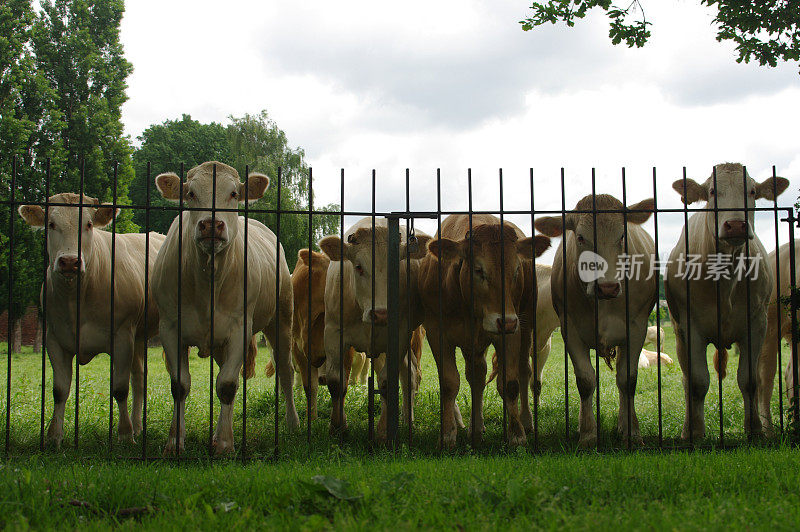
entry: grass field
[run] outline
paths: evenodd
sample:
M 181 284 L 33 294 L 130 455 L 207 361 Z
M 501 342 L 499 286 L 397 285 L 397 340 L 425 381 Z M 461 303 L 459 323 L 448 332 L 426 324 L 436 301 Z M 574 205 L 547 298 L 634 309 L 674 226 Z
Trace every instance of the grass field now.
M 108 357 L 101 356 L 80 370 L 80 424 L 78 448 L 74 447 L 74 385 L 67 407 L 63 448 L 40 453 L 41 355 L 29 351 L 12 356 L 11 449 L 0 476 L 0 526 L 25 527 L 103 528 L 115 524 L 178 528 L 272 525 L 292 529 L 402 527 L 494 528 L 498 523 L 514 528 L 574 527 L 687 529 L 728 526 L 794 528 L 800 515 L 798 480 L 800 453 L 782 441 L 747 444 L 743 436 L 742 400 L 734 377 L 722 382 L 724 444 L 744 444 L 738 451 L 719 450 L 719 390 L 715 375 L 706 402 L 707 438 L 698 452 L 675 451 L 683 418 L 683 395 L 678 364 L 662 367 L 662 433 L 665 452 L 657 450 L 659 439 L 657 370 L 640 370 L 635 403 L 646 448 L 633 453 L 615 450 L 622 445 L 615 435 L 618 396 L 613 373 L 600 361 L 601 424 L 599 446 L 603 452 L 577 453 L 578 396 L 570 364 L 568 368 L 569 437 L 565 437 L 565 361 L 560 335 L 556 333 L 545 373 L 538 436 L 525 449 L 507 450 L 502 441 L 502 409 L 494 384 L 485 391 L 486 436 L 480 449 L 470 449 L 466 431 L 460 431 L 458 448 L 442 453 L 438 448 L 439 406 L 436 370 L 427 345 L 423 360 L 423 378 L 410 447 L 407 427 L 401 427 L 401 449 L 395 453 L 367 445 L 367 388 L 350 387 L 346 404 L 350 428 L 341 443 L 328 435 L 329 399 L 326 388 L 320 388 L 320 416 L 305 433 L 305 400 L 301 387 L 294 392 L 304 431 L 287 434 L 280 402 L 277 458 L 274 446 L 275 382 L 262 374 L 270 353 L 260 350 L 257 376 L 247 383 L 247 463 L 209 458 L 209 360 L 191 356 L 192 392 L 187 404 L 187 448 L 182 462 L 160 460 L 172 410 L 168 380 L 158 348 L 149 350 L 147 462 L 134 459 L 143 455 L 141 436 L 134 445 L 116 443 L 116 425 L 110 449 L 108 443 L 109 409 Z M 458 401 L 466 421 L 469 415 L 469 391 L 463 379 Z M 234 423 L 238 451 L 241 447 L 241 386 Z M 46 365 L 46 424 L 52 412 L 49 361 Z M 664 350 L 674 357 L 674 337 L 668 327 Z M 780 416 L 776 380 L 772 410 L 777 424 Z M 5 404 L 6 364 L 2 366 L 0 393 Z M 732 354 L 728 374 L 734 376 L 738 359 Z M 219 407 L 214 393 L 214 425 Z

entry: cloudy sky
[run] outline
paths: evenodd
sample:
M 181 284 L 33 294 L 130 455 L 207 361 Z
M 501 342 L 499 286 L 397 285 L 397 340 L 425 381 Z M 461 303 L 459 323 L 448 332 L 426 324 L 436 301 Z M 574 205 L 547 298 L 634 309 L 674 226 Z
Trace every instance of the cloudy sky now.
M 711 11 L 694 0 L 644 0 L 654 37 L 643 50 L 610 45 L 606 19 L 592 16 L 573 27 L 551 26 L 524 33 L 517 22 L 528 13 L 527 0 L 408 0 L 401 2 L 342 0 L 335 2 L 273 1 L 138 0 L 128 3 L 121 33 L 127 57 L 135 66 L 123 115 L 127 133 L 135 139 L 147 126 L 188 113 L 197 120 L 226 122 L 228 116 L 267 110 L 295 146 L 303 147 L 314 171 L 317 202 L 339 202 L 339 169 L 345 168 L 347 210 L 369 208 L 370 171 L 377 170 L 379 210 L 405 209 L 405 168 L 409 168 L 413 211 L 436 208 L 436 171 L 441 168 L 443 209 L 461 209 L 467 207 L 466 169 L 472 169 L 474 208 L 499 208 L 498 169 L 503 168 L 505 209 L 523 209 L 530 206 L 529 171 L 534 171 L 536 209 L 560 208 L 560 168 L 565 167 L 567 207 L 590 191 L 592 167 L 596 169 L 598 191 L 621 195 L 621 168 L 625 166 L 629 202 L 652 196 L 652 166 L 657 166 L 659 206 L 680 206 L 670 184 L 686 165 L 690 178 L 705 179 L 716 162 L 735 161 L 745 164 L 759 182 L 771 174 L 771 166 L 793 182 L 780 204 L 793 204 L 800 186 L 800 79 L 796 63 L 774 69 L 735 63 L 732 45 L 716 43 Z M 672 248 L 682 217 L 659 216 L 662 251 Z M 773 221 L 762 216 L 757 227 L 768 250 L 774 249 Z M 515 218 L 529 235 L 530 218 Z

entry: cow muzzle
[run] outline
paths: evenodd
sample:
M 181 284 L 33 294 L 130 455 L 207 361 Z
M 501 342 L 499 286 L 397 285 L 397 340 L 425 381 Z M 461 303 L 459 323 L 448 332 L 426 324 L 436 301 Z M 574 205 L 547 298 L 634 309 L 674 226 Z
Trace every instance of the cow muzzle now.
M 728 220 L 723 223 L 720 233 L 721 233 L 720 238 L 733 245 L 741 245 L 747 239 L 752 237 L 747 221 L 741 220 Z
M 387 325 L 388 321 L 388 313 L 387 309 L 371 309 L 368 314 L 371 321 L 373 323 L 376 325 Z
M 196 238 L 198 242 L 209 250 L 221 248 L 226 242 L 226 225 L 223 220 L 209 218 L 198 221 L 197 228 Z
M 72 276 L 77 274 L 83 271 L 83 265 L 81 260 L 78 256 L 68 255 L 63 255 L 56 260 L 57 271 L 63 275 Z
M 597 282 L 596 285 L 598 298 L 602 300 L 611 299 L 615 298 L 619 296 L 621 291 L 621 286 L 619 282 Z
M 510 313 L 504 317 L 499 314 L 494 314 L 486 317 L 483 321 L 483 326 L 485 331 L 490 334 L 512 334 L 517 332 L 519 325 L 518 317 L 514 314 Z

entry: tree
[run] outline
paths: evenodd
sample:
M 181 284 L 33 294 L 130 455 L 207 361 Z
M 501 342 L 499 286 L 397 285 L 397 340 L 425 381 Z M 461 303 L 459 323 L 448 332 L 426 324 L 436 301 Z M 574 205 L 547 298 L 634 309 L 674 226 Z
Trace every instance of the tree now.
M 736 44 L 737 62 L 749 63 L 751 59 L 762 65 L 776 66 L 778 61 L 800 61 L 800 3 L 795 0 L 762 0 L 756 1 L 734 0 L 700 0 L 701 4 L 717 10 L 714 21 L 717 26 L 717 41 L 731 41 Z M 548 0 L 544 2 L 534 2 L 531 7 L 533 15 L 521 21 L 522 29 L 527 31 L 546 23 L 564 22 L 569 27 L 574 26 L 576 19 L 583 19 L 589 11 L 596 8 L 604 11 L 610 22 L 609 37 L 614 45 L 624 42 L 629 47 L 643 47 L 651 36 L 650 28 L 651 23 L 647 21 L 641 0 L 632 0 L 625 8 L 612 4 L 612 0 Z
M 138 139 L 143 143 L 133 156 L 136 175 L 130 189 L 134 205 L 145 205 L 147 180 L 164 171 L 178 171 L 182 162 L 185 170 L 205 161 L 217 160 L 235 167 L 244 179 L 246 167 L 252 172 L 260 172 L 270 176 L 271 183 L 264 197 L 249 206 L 254 210 L 268 210 L 277 208 L 278 168 L 281 174 L 281 210 L 302 210 L 308 207 L 308 170 L 303 149 L 290 148 L 285 134 L 264 110 L 259 114 L 229 117 L 232 123 L 225 127 L 217 123 L 203 124 L 186 115 L 179 120 L 171 120 L 149 127 Z M 308 215 L 286 214 L 281 216 L 281 238 L 290 268 L 295 264 L 298 250 L 308 246 Z M 313 217 L 312 243 L 338 229 L 338 217 L 318 215 Z M 151 210 L 150 230 L 166 233 L 176 214 L 174 210 Z M 251 214 L 277 233 L 277 215 L 273 213 L 256 213 Z M 173 205 L 161 198 L 151 181 L 151 206 Z M 144 227 L 143 211 L 137 211 L 136 223 Z M 314 205 L 315 210 L 336 210 L 335 204 L 321 207 Z M 147 161 L 151 162 L 151 174 L 147 175 Z
M 61 140 L 55 132 L 62 126 L 62 115 L 55 106 L 55 94 L 44 75 L 37 70 L 31 42 L 36 15 L 29 0 L 10 0 L 0 5 L 0 157 L 0 190 L 10 197 L 13 160 L 16 156 L 15 187 L 13 191 L 15 200 L 42 201 L 45 197 L 43 174 L 46 162 L 49 158 L 55 168 L 61 167 L 64 157 Z M 5 208 L 0 211 L 0 304 L 0 312 L 8 310 L 14 330 L 28 305 L 37 302 L 44 264 L 44 244 L 40 235 L 36 234 L 23 223 L 12 209 Z M 12 301 L 9 309 L 9 280 L 10 224 L 13 220 L 14 242 Z
M 169 171 L 179 172 L 181 162 L 187 170 L 200 163 L 211 160 L 227 161 L 231 159 L 228 135 L 224 126 L 218 123 L 203 124 L 184 114 L 180 120 L 170 120 L 149 127 L 137 138 L 141 143 L 141 147 L 134 152 L 133 161 L 135 176 L 130 186 L 130 199 L 134 205 L 145 205 L 149 178 L 151 205 L 159 207 L 174 205 L 162 198 L 153 183 L 155 176 L 162 172 Z M 173 210 L 150 210 L 150 230 L 160 232 L 165 234 L 176 214 Z M 140 228 L 145 229 L 145 210 L 135 210 L 133 220 Z M 148 161 L 151 166 L 151 172 L 148 177 L 147 168 Z
M 63 116 L 63 126 L 58 130 L 52 130 L 50 134 L 63 139 L 65 154 L 63 172 L 57 172 L 58 191 L 78 192 L 80 185 L 80 176 L 83 168 L 85 193 L 105 201 L 112 201 L 113 167 L 117 164 L 117 195 L 119 203 L 126 203 L 129 183 L 133 176 L 130 143 L 124 134 L 121 119 L 121 106 L 126 100 L 127 77 L 132 71 L 132 65 L 125 59 L 119 37 L 119 28 L 124 10 L 124 1 L 117 0 L 42 0 L 40 13 L 33 27 L 32 42 L 37 68 L 45 77 L 56 96 L 54 103 Z M 123 210 L 117 222 L 117 231 L 134 230 L 130 210 Z

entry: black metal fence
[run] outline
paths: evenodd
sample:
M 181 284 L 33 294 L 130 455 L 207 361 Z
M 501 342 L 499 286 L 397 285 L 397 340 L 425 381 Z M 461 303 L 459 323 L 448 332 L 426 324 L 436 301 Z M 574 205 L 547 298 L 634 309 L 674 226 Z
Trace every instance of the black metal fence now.
M 339 222 L 340 255 L 344 255 L 344 247 L 350 243 L 346 241 L 345 217 L 366 217 L 371 220 L 372 250 L 371 279 L 376 280 L 376 227 L 388 227 L 388 240 L 385 244 L 387 269 L 385 275 L 387 294 L 387 314 L 385 322 L 374 317 L 377 282 L 371 282 L 372 298 L 369 357 L 374 358 L 380 354 L 375 346 L 376 336 L 385 335 L 386 355 L 385 383 L 376 377 L 374 365 L 368 380 L 367 405 L 366 411 L 350 411 L 351 416 L 367 416 L 368 422 L 367 437 L 371 443 L 385 438 L 387 445 L 395 448 L 403 444 L 413 446 L 415 431 L 439 431 L 439 448 L 451 444 L 443 435 L 443 428 L 448 424 L 444 418 L 446 407 L 440 395 L 439 402 L 439 427 L 419 427 L 411 423 L 411 412 L 407 412 L 407 437 L 400 434 L 399 384 L 401 380 L 401 365 L 405 365 L 405 378 L 410 385 L 413 378 L 414 365 L 410 351 L 401 354 L 401 348 L 418 324 L 433 324 L 427 329 L 436 331 L 436 335 L 428 336 L 428 342 L 433 350 L 441 355 L 445 343 L 454 344 L 453 338 L 445 338 L 447 327 L 464 327 L 469 337 L 469 345 L 455 345 L 467 354 L 464 364 L 470 364 L 473 385 L 486 378 L 486 348 L 491 343 L 499 355 L 497 373 L 502 406 L 502 442 L 520 443 L 512 425 L 510 434 L 509 418 L 519 419 L 519 411 L 508 412 L 509 408 L 518 409 L 519 389 L 529 386 L 527 381 L 512 382 L 506 374 L 518 375 L 522 364 L 528 364 L 528 353 L 521 353 L 512 370 L 506 356 L 508 342 L 522 342 L 519 338 L 525 334 L 532 335 L 530 355 L 534 380 L 538 379 L 537 326 L 537 286 L 528 284 L 531 295 L 525 303 L 529 308 L 516 308 L 518 315 L 515 330 L 508 329 L 506 291 L 506 282 L 516 283 L 516 277 L 508 278 L 505 270 L 507 263 L 504 228 L 510 225 L 509 218 L 530 219 L 531 237 L 537 219 L 542 216 L 560 216 L 562 235 L 569 231 L 568 217 L 572 214 L 591 215 L 592 251 L 598 253 L 598 217 L 607 214 L 621 214 L 624 221 L 622 243 L 624 255 L 628 255 L 629 237 L 628 217 L 644 212 L 652 213 L 653 260 L 659 263 L 659 218 L 664 216 L 681 217 L 684 225 L 689 225 L 690 215 L 700 212 L 713 213 L 715 233 L 713 248 L 714 254 L 720 254 L 719 219 L 721 214 L 732 211 L 752 213 L 763 217 L 771 213 L 774 226 L 774 244 L 777 254 L 782 239 L 788 242 L 788 272 L 782 272 L 778 266 L 773 282 L 776 287 L 782 287 L 781 276 L 790 275 L 789 287 L 796 287 L 794 230 L 798 221 L 790 200 L 785 206 L 778 203 L 778 180 L 773 166 L 772 176 L 772 205 L 763 207 L 749 205 L 746 191 L 751 188 L 746 169 L 742 168 L 742 206 L 724 208 L 717 205 L 717 173 L 715 168 L 711 180 L 713 203 L 710 199 L 708 208 L 690 208 L 686 202 L 682 208 L 660 208 L 657 201 L 666 192 L 660 191 L 655 167 L 648 178 L 652 180 L 652 209 L 629 209 L 625 169 L 621 174 L 622 197 L 621 202 L 622 209 L 605 209 L 598 207 L 594 169 L 591 175 L 591 209 L 569 209 L 566 202 L 564 169 L 556 179 L 549 176 L 535 176 L 532 169 L 528 177 L 530 208 L 509 210 L 503 208 L 503 174 L 501 169 L 498 175 L 500 198 L 499 208 L 495 210 L 473 210 L 472 172 L 467 175 L 467 190 L 468 208 L 464 210 L 442 210 L 441 174 L 436 174 L 436 211 L 415 211 L 410 209 L 411 190 L 408 171 L 405 177 L 405 204 L 403 209 L 381 212 L 376 210 L 375 191 L 376 174 L 372 172 L 371 209 L 367 211 L 347 210 L 345 204 L 345 175 L 343 170 L 340 175 L 340 208 L 336 211 L 314 210 L 313 176 L 309 170 L 307 209 L 285 209 L 281 204 L 282 179 L 280 168 L 272 186 L 278 187 L 277 204 L 272 208 L 254 208 L 246 200 L 237 208 L 217 208 L 217 166 L 213 167 L 213 181 L 211 206 L 194 207 L 186 204 L 183 192 L 175 206 L 155 206 L 150 203 L 150 188 L 153 178 L 148 164 L 146 197 L 149 201 L 144 205 L 131 205 L 121 201 L 117 193 L 117 168 L 112 168 L 113 175 L 110 206 L 114 211 L 118 209 L 143 210 L 145 214 L 145 241 L 143 266 L 151 263 L 150 213 L 155 210 L 169 210 L 179 216 L 177 226 L 178 234 L 184 234 L 184 213 L 195 211 L 209 212 L 213 225 L 220 213 L 237 212 L 247 220 L 275 214 L 277 221 L 274 228 L 277 243 L 281 243 L 281 219 L 287 216 L 307 216 L 309 229 L 307 248 L 314 249 L 313 220 L 318 217 L 337 217 Z M 453 301 L 446 301 L 444 285 L 453 280 L 444 278 L 444 258 L 438 259 L 434 266 L 438 276 L 438 310 L 432 311 L 419 310 L 420 287 L 413 271 L 411 255 L 420 244 L 414 221 L 435 220 L 437 233 L 441 235 L 443 221 L 449 216 L 464 216 L 468 227 L 464 241 L 468 244 L 459 260 L 468 267 L 466 286 L 470 303 L 461 315 L 468 316 L 459 323 L 447 323 Z M 7 242 L 8 276 L 3 281 L 8 283 L 8 308 L 12 309 L 13 287 L 17 279 L 14 272 L 19 251 L 15 247 L 16 224 L 20 223 L 16 211 L 23 205 L 39 206 L 44 210 L 43 237 L 46 242 L 52 225 L 48 224 L 51 208 L 78 208 L 78 227 L 84 228 L 84 208 L 96 209 L 100 205 L 89 200 L 84 194 L 84 172 L 82 168 L 79 189 L 77 202 L 54 201 L 51 196 L 53 180 L 48 167 L 41 175 L 42 190 L 22 190 L 17 185 L 18 168 L 16 157 L 11 164 L 9 178 L 10 190 L 2 204 L 8 215 L 8 237 Z M 474 216 L 494 215 L 499 225 L 502 244 L 499 248 L 501 314 L 497 322 L 498 331 L 487 335 L 478 321 L 481 301 L 475 301 L 476 285 L 497 272 L 489 274 L 475 267 L 476 258 L 473 240 Z M 47 431 L 45 426 L 47 357 L 54 354 L 48 352 L 48 336 L 52 334 L 50 322 L 55 319 L 67 320 L 75 326 L 73 354 L 74 360 L 74 447 L 79 448 L 80 392 L 80 374 L 82 346 L 81 337 L 85 332 L 86 309 L 81 309 L 81 297 L 75 297 L 74 315 L 57 317 L 48 312 L 48 290 L 43 290 L 40 302 L 43 318 L 43 338 L 41 354 L 40 408 L 38 445 L 44 450 L 47 442 Z M 782 299 L 789 293 L 785 291 L 779 293 L 778 303 L 774 308 L 779 347 L 777 353 L 779 422 L 774 428 L 779 435 L 789 435 L 790 429 L 796 437 L 800 437 L 800 423 L 790 422 L 788 416 L 798 420 L 798 402 L 793 400 L 790 413 L 789 405 L 784 403 L 784 389 L 781 377 L 784 365 L 780 344 L 787 319 L 791 322 L 790 338 L 796 339 L 797 324 L 796 319 L 797 298 Z M 595 398 L 593 415 L 596 428 L 596 436 L 590 445 L 605 449 L 607 440 L 600 438 L 601 424 L 600 379 L 601 356 L 606 358 L 615 351 L 618 357 L 624 352 L 624 346 L 601 346 L 600 335 L 601 311 L 607 303 L 595 287 L 593 296 L 584 294 L 586 307 L 593 307 L 594 339 L 595 354 L 594 359 L 594 385 L 590 392 L 580 388 L 586 384 L 578 382 L 578 387 L 584 401 Z M 687 276 L 685 284 L 685 316 L 691 330 L 691 313 L 716 313 L 716 336 L 702 339 L 721 348 L 729 348 L 728 342 L 722 338 L 727 324 L 722 322 L 725 306 L 731 297 L 730 285 L 716 279 L 716 306 L 697 308 L 691 293 L 698 286 Z M 219 272 L 215 272 L 216 262 L 211 260 L 208 327 L 209 345 L 209 393 L 208 448 L 210 452 L 215 448 L 214 415 L 214 363 L 218 348 L 214 337 L 230 332 L 215 330 L 215 311 L 219 304 L 219 296 L 215 290 Z M 617 372 L 625 371 L 625 379 L 618 381 L 621 390 L 631 390 L 625 392 L 628 403 L 627 419 L 619 421 L 618 427 L 626 436 L 621 444 L 613 444 L 609 447 L 630 447 L 639 446 L 632 434 L 632 425 L 637 423 L 634 418 L 632 405 L 636 382 L 633 353 L 628 353 L 624 358 L 625 369 L 617 365 Z M 120 381 L 115 384 L 115 361 L 118 349 L 114 326 L 108 329 L 109 373 L 109 393 L 108 448 L 114 447 L 114 397 L 127 397 L 127 380 L 123 394 Z M 657 386 L 655 400 L 657 404 L 657 432 L 653 433 L 654 427 L 647 427 L 653 436 L 647 446 L 660 448 L 680 446 L 674 434 L 665 434 L 663 424 L 664 401 L 662 391 L 662 357 L 656 356 Z M 744 312 L 747 320 L 747 338 L 745 346 L 752 350 L 754 320 L 765 320 L 764 293 L 751 294 L 751 277 L 745 276 L 746 308 L 737 312 Z M 264 331 L 271 339 L 274 354 L 287 349 L 285 335 L 281 334 L 281 314 L 277 308 L 281 296 L 282 254 L 275 253 L 275 317 L 271 324 L 275 331 Z M 15 429 L 10 415 L 13 409 L 12 392 L 16 384 L 10 341 L 7 355 L 5 409 L 5 453 L 14 453 L 11 437 Z M 696 386 L 697 367 L 692 361 L 691 341 L 696 338 L 689 329 L 683 339 L 687 344 L 686 360 L 679 360 L 684 367 L 683 380 L 689 383 L 685 390 L 685 401 L 691 404 L 698 394 L 705 395 L 702 384 Z M 564 400 L 564 433 L 562 439 L 556 434 L 546 435 L 571 445 L 575 440 L 570 421 L 570 349 L 565 341 L 563 390 Z M 560 188 L 561 209 L 537 209 L 534 195 L 534 179 L 543 179 Z M 275 371 L 272 445 L 276 458 L 281 448 L 281 435 L 289 431 L 280 427 L 279 377 L 286 361 L 275 355 Z M 559 290 L 562 304 L 558 311 L 560 317 L 562 338 L 568 339 L 570 326 L 575 326 L 573 320 L 564 318 L 577 310 L 568 305 L 575 300 L 568 291 L 568 282 L 566 274 L 564 282 L 551 284 L 551 296 Z M 263 417 L 255 421 L 252 413 L 248 416 L 248 379 L 242 379 L 241 401 L 240 456 L 248 456 L 248 423 L 267 423 Z M 148 447 L 148 357 L 145 350 L 142 370 L 143 386 L 141 457 L 146 459 L 155 457 Z M 746 419 L 759 418 L 754 362 L 757 358 L 750 357 L 746 367 L 749 377 L 742 376 L 740 385 L 751 398 L 743 403 L 751 410 L 744 415 Z M 351 346 L 346 344 L 344 327 L 339 327 L 338 364 L 339 389 L 331 389 L 331 401 L 344 396 L 349 368 L 345 356 Z M 539 450 L 541 442 L 541 407 L 534 392 L 531 427 L 522 427 L 529 435 L 526 444 L 530 449 Z M 641 294 L 631 294 L 628 289 L 629 277 L 625 275 L 617 289 L 623 293 L 625 338 L 627 343 L 631 343 L 631 327 L 641 325 L 631 323 L 631 295 L 640 300 Z M 241 316 L 248 316 L 248 269 L 266 267 L 247 256 L 249 246 L 243 246 Z M 719 435 L 715 443 L 711 437 L 703 441 L 716 446 L 727 447 L 722 387 L 723 380 L 721 375 L 718 379 L 719 397 Z M 183 277 L 186 271 L 182 265 L 177 270 L 177 331 L 183 331 L 182 317 L 188 312 L 182 306 L 185 298 L 181 292 L 186 289 Z M 110 220 L 111 236 L 111 253 L 110 286 L 115 285 L 117 239 L 116 218 Z M 245 369 L 254 353 L 248 351 L 252 335 L 259 331 L 249 331 L 246 318 L 242 330 L 242 362 Z M 144 310 L 153 304 L 151 268 L 144 267 Z M 187 383 L 182 382 L 184 356 L 178 356 L 177 383 L 174 378 L 171 384 L 172 397 L 178 397 Z M 798 355 L 796 341 L 791 341 L 791 380 L 797 398 Z M 664 272 L 660 266 L 654 269 L 655 307 L 661 309 L 663 298 L 659 288 L 663 282 Z M 375 430 L 375 417 L 377 412 L 376 397 L 385 399 L 386 425 Z M 176 452 L 181 451 L 180 427 L 186 422 L 182 408 L 176 408 L 173 421 L 178 431 L 175 442 Z M 693 423 L 693 409 L 689 408 L 686 413 L 689 429 L 684 442 L 690 446 L 698 443 Z M 311 313 L 312 283 L 307 285 L 308 309 L 306 343 L 310 345 L 312 334 L 312 317 Z M 531 283 L 536 279 L 536 265 L 548 260 L 536 256 L 536 251 L 532 250 L 533 259 L 523 261 L 523 267 L 532 272 Z M 661 338 L 662 314 L 656 311 L 655 318 L 657 328 L 656 353 L 661 353 L 665 338 Z M 53 273 L 53 257 L 48 257 L 46 245 L 42 283 Z M 185 247 L 191 241 L 180 238 L 177 242 L 179 263 L 184 265 Z M 338 290 L 339 317 L 345 319 L 345 290 Z M 441 360 L 437 360 L 440 391 L 448 375 Z M 470 404 L 471 427 L 480 427 L 479 411 Z M 478 429 L 470 431 L 470 446 L 480 446 L 481 435 Z M 305 431 L 308 445 L 312 442 L 312 425 L 310 416 L 306 415 Z M 182 333 L 177 336 L 178 353 L 183 353 L 189 342 Z M 114 290 L 109 293 L 110 323 L 114 323 L 115 303 Z M 751 239 L 745 238 L 741 248 L 745 256 L 751 257 Z M 77 274 L 74 282 L 76 294 L 81 294 L 83 275 Z M 561 264 L 568 265 L 568 245 L 561 247 Z M 250 171 L 246 168 L 244 172 L 244 191 L 250 191 Z M 54 389 L 55 403 L 67 401 L 62 391 Z M 344 430 L 331 434 L 331 439 L 344 443 Z M 339 286 L 345 285 L 345 267 L 339 267 Z M 243 225 L 243 241 L 249 242 L 248 229 L 251 225 L 246 221 Z M 185 170 L 182 165 L 179 172 L 181 191 L 186 181 Z M 143 329 L 147 330 L 153 327 L 145 310 Z M 689 257 L 691 232 L 685 242 L 684 254 Z M 400 220 L 406 221 L 405 237 L 401 238 Z M 682 178 L 684 192 L 688 185 L 686 169 Z M 523 324 L 521 316 L 525 312 L 532 320 Z M 284 409 L 289 417 L 290 401 L 286 399 Z M 83 232 L 78 231 L 78 247 L 80 251 Z M 78 256 L 78 272 L 82 266 L 82 251 Z M 579 423 L 580 427 L 587 422 L 585 414 Z M 555 386 L 555 382 L 545 382 L 538 385 Z M 200 420 L 190 419 L 189 424 L 196 424 Z M 9 334 L 12 328 L 11 318 L 9 313 Z M 553 244 L 557 245 L 560 240 L 553 238 Z M 309 259 L 309 270 L 314 267 Z M 430 251 L 424 260 L 430 260 Z M 438 252 L 443 253 L 440 242 Z M 31 388 L 28 393 L 37 393 Z M 473 401 L 477 397 L 473 391 Z

